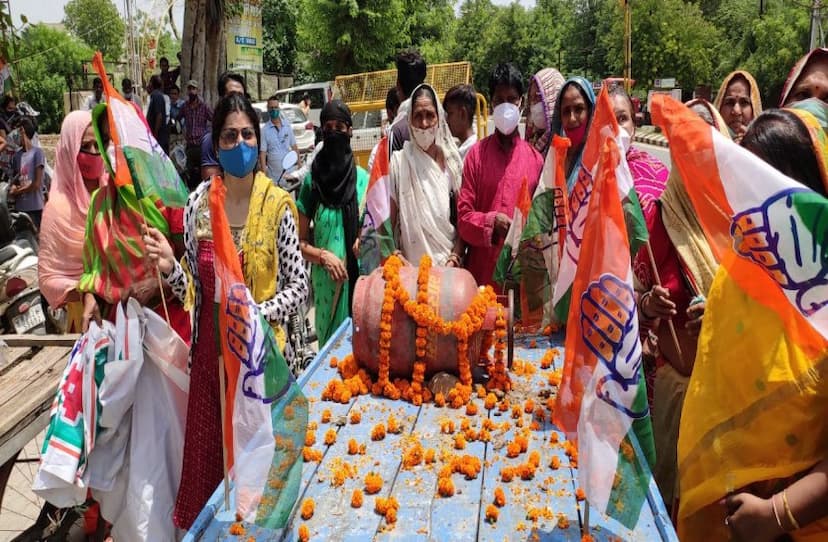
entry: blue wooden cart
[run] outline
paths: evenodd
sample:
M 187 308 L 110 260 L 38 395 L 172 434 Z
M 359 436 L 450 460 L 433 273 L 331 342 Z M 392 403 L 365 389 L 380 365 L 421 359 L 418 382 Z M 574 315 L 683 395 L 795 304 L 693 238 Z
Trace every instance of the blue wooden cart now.
M 409 403 L 361 395 L 344 405 L 318 399 L 327 382 L 339 374 L 330 365 L 330 357 L 342 358 L 351 352 L 351 322 L 346 321 L 320 352 L 299 383 L 310 402 L 310 421 L 318 422 L 315 447 L 325 453 L 321 462 L 304 463 L 300 493 L 288 527 L 279 533 L 245 525 L 246 535 L 238 537 L 228 534 L 235 517 L 232 490 L 230 511 L 224 508 L 224 492 L 221 484 L 186 536 L 185 541 L 246 540 L 297 540 L 299 527 L 304 523 L 310 531 L 310 540 L 341 541 L 388 540 L 421 541 L 503 541 L 508 540 L 579 541 L 584 512 L 576 497 L 577 476 L 561 446 L 549 444 L 556 429 L 548 420 L 532 431 L 528 452 L 515 459 L 507 458 L 506 446 L 515 437 L 515 423 L 508 424 L 510 428 L 492 432 L 491 442 L 469 442 L 463 451 L 453 450 L 453 436 L 440 433 L 440 420 L 453 419 L 457 430 L 465 417 L 473 427 L 478 429 L 486 416 L 499 423 L 511 419 L 511 412 L 485 411 L 482 399 L 474 398 L 479 413 L 467 417 L 464 409 L 455 410 L 424 403 L 420 408 Z M 678 541 L 655 484 L 651 483 L 648 499 L 635 533 L 592 509 L 589 517 L 590 533 L 596 540 L 648 541 Z M 481 459 L 482 470 L 476 478 L 468 481 L 461 475 L 454 475 L 455 496 L 443 499 L 436 494 L 441 452 L 473 455 Z M 379 497 L 395 496 L 400 504 L 397 522 L 391 528 L 374 510 L 374 496 L 366 495 L 361 509 L 350 508 L 352 490 L 363 488 L 366 473 L 377 472 L 384 481 Z M 548 371 L 540 369 L 530 376 L 513 376 L 512 404 L 524 404 L 522 395 L 542 404 L 537 392 L 549 388 Z M 547 349 L 562 345 L 563 337 L 519 337 L 514 358 L 531 362 L 536 368 Z M 508 483 L 501 482 L 501 468 L 522 464 L 533 449 L 541 454 L 540 466 L 533 480 L 515 479 Z M 435 448 L 438 459 L 434 464 L 407 469 L 402 468 L 403 449 L 417 439 L 426 448 Z M 383 441 L 373 442 L 369 434 L 377 423 L 386 423 L 392 413 L 404 426 L 401 434 L 388 434 Z M 336 488 L 331 484 L 332 470 L 344 461 L 356 466 L 358 475 Z M 498 486 L 504 490 L 506 501 L 495 523 L 486 522 L 486 511 Z M 307 522 L 300 517 L 299 507 L 307 497 L 315 500 L 315 513 Z M 347 455 L 348 440 L 353 439 L 367 447 L 366 455 Z M 326 430 L 337 430 L 336 443 L 326 447 L 323 442 Z M 361 412 L 361 423 L 350 424 L 347 416 L 356 409 Z M 326 408 L 332 412 L 331 423 L 321 423 L 319 417 Z M 559 456 L 561 467 L 554 471 L 550 466 L 553 456 Z M 532 414 L 523 414 L 524 428 L 531 424 Z M 531 509 L 539 518 L 533 521 L 526 516 Z M 554 362 L 559 369 L 563 359 L 559 358 Z

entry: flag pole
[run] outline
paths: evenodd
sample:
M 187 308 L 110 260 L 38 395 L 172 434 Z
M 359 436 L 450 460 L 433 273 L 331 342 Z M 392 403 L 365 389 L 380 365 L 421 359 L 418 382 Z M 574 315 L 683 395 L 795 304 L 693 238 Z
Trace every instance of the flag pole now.
M 584 516 L 583 535 L 589 535 L 589 516 L 590 506 L 588 500 L 583 501 L 585 506 L 584 509 Z
M 646 247 L 656 284 L 657 286 L 662 286 L 655 259 L 649 239 L 645 243 Z M 682 358 L 682 353 L 675 328 L 672 318 L 667 320 L 669 329 L 678 354 Z
M 162 303 L 167 324 L 171 327 L 171 323 L 168 310 L 163 284 L 161 277 L 160 270 L 156 262 L 155 269 L 155 276 L 157 280 L 160 292 Z M 148 231 L 149 226 L 148 225 L 144 211 L 143 203 L 140 198 L 138 200 L 140 212 L 145 230 Z
M 226 406 L 226 380 L 224 366 L 223 356 L 219 354 L 218 361 L 218 365 L 220 389 L 221 432 L 223 473 L 224 483 L 224 499 L 225 509 L 230 510 L 229 489 L 229 479 L 228 458 L 225 434 Z

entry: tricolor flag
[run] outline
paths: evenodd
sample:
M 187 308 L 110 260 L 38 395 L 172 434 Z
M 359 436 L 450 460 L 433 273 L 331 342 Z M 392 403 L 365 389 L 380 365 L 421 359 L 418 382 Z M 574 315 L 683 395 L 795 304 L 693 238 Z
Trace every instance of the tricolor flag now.
M 580 255 L 582 241 L 588 214 L 590 196 L 601 150 L 607 139 L 614 140 L 618 149 L 626 149 L 629 145 L 629 135 L 619 127 L 606 86 L 604 86 L 598 98 L 585 145 L 578 177 L 568 197 L 569 203 L 569 223 L 553 295 L 553 304 L 558 321 L 567 321 L 574 278 Z M 619 194 L 622 202 L 630 240 L 630 246 L 632 253 L 636 252 L 641 243 L 647 239 L 647 230 L 635 190 L 632 176 L 623 154 L 617 165 L 616 177 Z
M 686 189 L 720 267 L 707 298 L 698 351 L 683 408 L 678 447 L 680 486 L 679 534 L 683 541 L 724 540 L 731 534 L 721 519 L 725 511 L 717 502 L 730 493 L 749 486 L 764 499 L 785 487 L 789 480 L 825 458 L 825 414 L 828 410 L 828 386 L 824 385 L 828 367 L 828 199 L 785 176 L 742 147 L 729 141 L 680 103 L 664 96 L 655 96 L 652 108 L 653 118 L 669 138 L 673 164 L 688 181 Z M 825 540 L 828 524 L 825 519 L 796 534 L 796 540 Z M 800 114 L 809 130 L 823 131 L 818 122 Z
M 384 136 L 380 142 L 370 174 L 362 215 L 362 229 L 360 237 L 360 274 L 367 274 L 381 265 L 384 260 L 394 252 L 395 246 L 390 220 L 390 195 L 389 180 L 390 162 L 388 136 Z
M 503 247 L 495 267 L 493 279 L 499 283 L 507 283 L 519 279 L 519 264 L 517 260 L 521 237 L 532 205 L 532 200 L 529 192 L 527 178 L 523 177 L 510 227 L 505 238 Z
M 570 143 L 569 139 L 557 135 L 553 138 L 551 150 L 546 157 L 542 173 L 528 212 L 517 207 L 507 238 L 495 269 L 494 280 L 507 286 L 507 282 L 520 283 L 521 305 L 521 321 L 522 325 L 538 323 L 548 325 L 553 321 L 550 300 L 560 261 L 560 256 L 568 225 L 567 214 L 565 160 Z M 518 243 L 509 240 L 516 235 Z
M 247 522 L 270 528 L 280 528 L 285 525 L 298 495 L 302 466 L 302 451 L 308 420 L 308 404 L 277 345 L 274 331 L 261 313 L 244 280 L 240 262 L 225 212 L 226 187 L 220 177 L 214 177 L 210 188 L 209 199 L 214 245 L 214 263 L 216 279 L 216 308 L 219 324 L 216 330 L 227 378 L 224 436 L 225 451 L 236 494 L 237 513 Z
M 598 511 L 618 520 L 629 529 L 635 529 L 643 506 L 646 502 L 651 475 L 646 463 L 654 461 L 654 447 L 642 368 L 642 349 L 640 341 L 628 239 L 616 174 L 621 158 L 619 148 L 613 138 L 606 138 L 590 200 L 573 290 L 579 293 L 570 312 L 567 327 L 563 375 L 554 410 L 554 423 L 579 446 L 578 478 L 588 500 Z
M 103 82 L 106 104 L 99 105 L 93 113 L 93 122 L 100 147 L 102 142 L 98 119 L 105 114 L 114 153 L 115 168 L 104 148 L 102 154 L 112 182 L 93 193 L 88 214 L 84 250 L 84 273 L 79 280 L 79 290 L 94 292 L 110 302 L 120 300 L 134 284 L 154 275 L 155 270 L 146 264 L 141 230 L 144 222 L 171 238 L 171 221 L 179 227 L 173 228 L 178 234 L 182 230 L 183 210 L 189 194 L 172 163 L 154 138 L 141 111 L 133 103 L 123 99 L 107 77 L 101 54 L 96 52 L 92 64 Z

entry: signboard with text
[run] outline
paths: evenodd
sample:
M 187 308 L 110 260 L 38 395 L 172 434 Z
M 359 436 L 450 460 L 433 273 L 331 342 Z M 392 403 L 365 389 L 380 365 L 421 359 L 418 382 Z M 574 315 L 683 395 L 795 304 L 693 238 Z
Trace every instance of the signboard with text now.
M 227 46 L 227 69 L 235 71 L 250 71 L 259 72 L 263 71 L 261 0 L 233 0 L 228 2 L 226 26 Z

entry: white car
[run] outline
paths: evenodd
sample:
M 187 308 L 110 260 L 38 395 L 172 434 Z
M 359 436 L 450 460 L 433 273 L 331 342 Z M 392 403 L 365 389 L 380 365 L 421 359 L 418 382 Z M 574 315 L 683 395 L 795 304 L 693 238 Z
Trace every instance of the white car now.
M 303 156 L 313 151 L 315 143 L 315 131 L 312 123 L 307 119 L 302 111 L 298 106 L 285 103 L 281 103 L 280 109 L 283 120 L 287 120 L 291 123 L 300 156 Z M 260 123 L 264 124 L 271 122 L 267 110 L 267 102 L 257 102 L 252 105 L 259 115 Z

